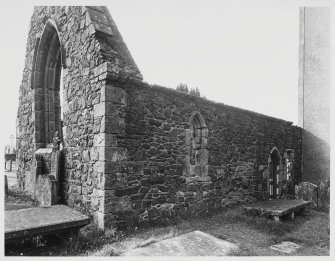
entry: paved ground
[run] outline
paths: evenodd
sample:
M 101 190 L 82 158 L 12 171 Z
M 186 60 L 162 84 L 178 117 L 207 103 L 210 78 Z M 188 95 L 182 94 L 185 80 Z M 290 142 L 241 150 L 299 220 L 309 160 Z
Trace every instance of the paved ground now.
M 136 248 L 125 253 L 124 256 L 225 256 L 230 252 L 238 249 L 237 245 L 217 238 L 213 236 L 203 232 L 199 231 L 195 231 L 167 239 L 142 247 Z
M 5 239 L 19 238 L 23 236 L 30 236 L 42 233 L 86 225 L 90 222 L 90 218 L 71 208 L 64 205 L 54 205 L 54 206 L 46 208 L 41 207 L 16 210 L 9 211 L 5 211 Z

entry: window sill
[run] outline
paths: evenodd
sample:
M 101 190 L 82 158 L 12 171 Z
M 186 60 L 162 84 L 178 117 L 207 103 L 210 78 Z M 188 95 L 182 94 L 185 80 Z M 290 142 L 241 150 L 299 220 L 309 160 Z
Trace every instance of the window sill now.
M 186 183 L 195 182 L 193 181 L 202 182 L 209 182 L 211 181 L 211 177 L 210 176 L 207 176 L 203 177 L 186 177 Z

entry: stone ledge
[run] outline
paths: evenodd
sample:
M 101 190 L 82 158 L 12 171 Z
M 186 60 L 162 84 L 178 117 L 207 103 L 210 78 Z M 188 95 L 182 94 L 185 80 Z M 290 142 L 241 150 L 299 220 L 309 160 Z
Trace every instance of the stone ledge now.
M 193 181 L 202 182 L 211 182 L 211 180 L 210 176 L 206 176 L 204 177 L 186 177 L 186 183 L 195 182 Z

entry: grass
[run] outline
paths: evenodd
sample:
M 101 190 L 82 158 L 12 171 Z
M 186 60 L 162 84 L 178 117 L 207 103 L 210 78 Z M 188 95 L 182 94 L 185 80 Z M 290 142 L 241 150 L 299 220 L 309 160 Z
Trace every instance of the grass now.
M 8 192 L 8 196 L 6 196 L 5 201 L 5 211 L 15 210 L 27 208 L 35 207 L 38 205 L 37 202 L 32 199 L 31 198 L 27 193 L 23 192 L 21 192 L 14 187 L 11 187 L 9 191 Z
M 307 210 L 303 216 L 298 216 L 293 220 L 288 220 L 278 223 L 270 219 L 250 216 L 244 214 L 242 207 L 235 207 L 235 208 L 220 212 L 210 217 L 196 218 L 185 220 L 174 226 L 161 227 L 142 229 L 134 232 L 126 238 L 118 240 L 117 242 L 107 243 L 98 250 L 88 251 L 86 255 L 100 256 L 119 255 L 128 250 L 167 238 L 196 230 L 203 231 L 221 239 L 226 240 L 239 245 L 239 250 L 231 253 L 231 255 L 242 256 L 258 256 L 281 255 L 288 255 L 271 249 L 270 246 L 283 241 L 289 241 L 294 242 L 302 246 L 294 255 L 300 255 L 304 256 L 311 255 L 329 255 L 329 236 L 328 232 L 329 216 L 327 213 L 319 212 L 312 210 Z
M 122 231 L 114 229 L 108 229 L 103 232 L 97 228 L 93 223 L 81 229 L 79 237 L 76 243 L 71 245 L 66 244 L 55 237 L 39 237 L 32 239 L 28 239 L 20 243 L 20 247 L 14 245 L 10 247 L 6 247 L 6 255 L 41 255 L 64 256 L 114 256 L 121 255 L 126 251 L 168 238 L 196 230 L 199 230 L 212 235 L 218 238 L 237 244 L 239 249 L 229 254 L 236 256 L 256 256 L 289 255 L 271 249 L 270 246 L 283 241 L 290 241 L 298 244 L 302 247 L 291 255 L 312 256 L 321 255 L 329 255 L 329 215 L 328 213 L 307 209 L 304 215 L 297 216 L 292 220 L 286 220 L 278 223 L 271 219 L 246 215 L 241 206 L 223 210 L 213 215 L 202 217 L 198 217 L 186 220 L 181 220 L 178 224 L 166 226 L 136 229 L 132 231 Z M 6 201 L 6 210 L 22 208 L 24 206 L 34 206 L 35 203 L 24 194 L 17 192 L 11 192 Z

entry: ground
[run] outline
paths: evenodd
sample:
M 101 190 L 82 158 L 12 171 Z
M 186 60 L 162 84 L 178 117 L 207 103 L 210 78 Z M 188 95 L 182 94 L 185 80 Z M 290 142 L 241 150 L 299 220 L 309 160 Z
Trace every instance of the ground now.
M 163 239 L 197 230 L 207 233 L 219 238 L 239 245 L 239 250 L 229 255 L 256 256 L 279 255 L 329 255 L 329 213 L 307 209 L 304 215 L 297 216 L 294 220 L 285 220 L 278 222 L 268 218 L 251 216 L 244 213 L 242 205 L 228 209 L 222 210 L 218 213 L 186 220 L 181 220 L 177 223 L 159 227 L 143 228 L 124 231 L 119 231 L 115 229 L 108 229 L 104 232 L 100 231 L 92 224 L 81 229 L 78 241 L 73 245 L 64 244 L 62 240 L 55 237 L 39 237 L 25 240 L 19 244 L 6 246 L 6 255 L 34 255 L 71 256 L 105 256 L 122 255 L 125 251 L 159 241 Z M 9 194 L 5 201 L 5 211 L 33 207 L 37 205 L 29 196 L 16 190 L 15 185 L 9 180 Z M 287 254 L 271 249 L 270 246 L 285 241 L 295 242 L 301 246 L 295 253 Z M 5 172 L 6 175 L 14 177 L 15 166 L 12 173 Z
M 77 243 L 73 245 L 64 245 L 62 241 L 54 237 L 40 237 L 26 240 L 18 245 L 10 245 L 6 247 L 6 255 L 37 255 L 76 256 L 80 255 L 89 256 L 105 256 L 122 255 L 125 251 L 154 242 L 177 235 L 183 234 L 191 231 L 198 230 L 205 232 L 217 237 L 239 245 L 239 250 L 229 254 L 232 255 L 255 256 L 278 255 L 286 255 L 270 248 L 270 246 L 283 241 L 289 241 L 301 245 L 301 248 L 291 255 L 329 255 L 329 214 L 327 213 L 308 209 L 303 216 L 298 216 L 293 220 L 284 220 L 278 223 L 271 219 L 260 217 L 249 216 L 245 214 L 242 207 L 238 207 L 230 208 L 208 216 L 195 218 L 187 220 L 182 220 L 176 224 L 166 226 L 136 229 L 125 231 L 118 231 L 114 229 L 108 229 L 104 232 L 100 231 L 92 224 L 82 229 Z M 25 205 L 30 208 L 35 204 L 26 195 L 12 192 L 6 201 L 6 209 L 14 209 L 13 204 Z

